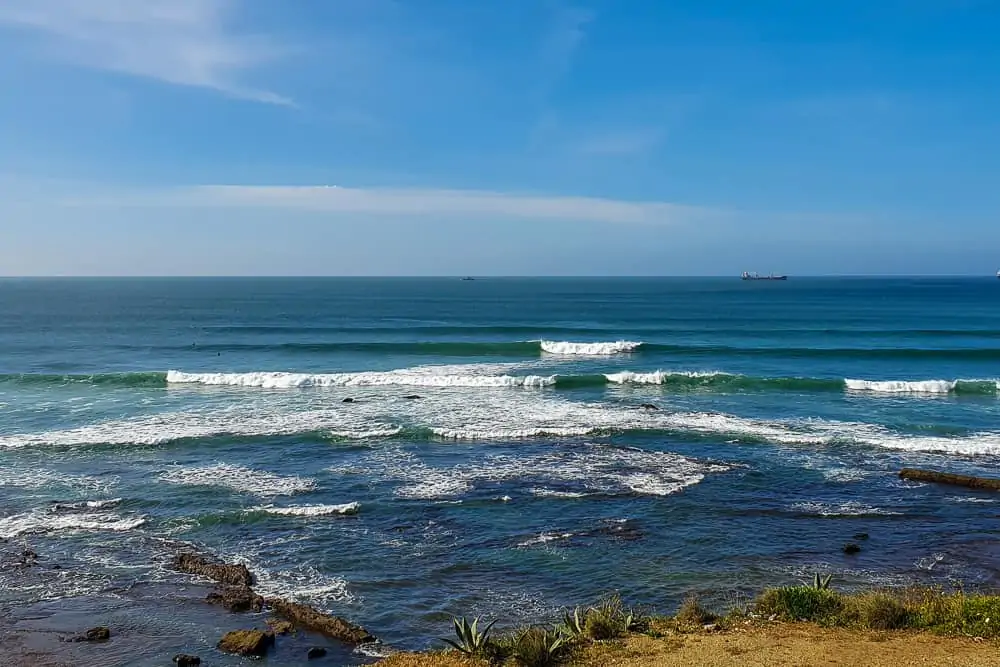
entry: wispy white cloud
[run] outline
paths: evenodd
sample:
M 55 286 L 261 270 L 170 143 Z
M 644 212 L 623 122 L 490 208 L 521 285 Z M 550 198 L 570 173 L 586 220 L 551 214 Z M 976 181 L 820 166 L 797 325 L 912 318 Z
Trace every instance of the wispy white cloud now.
M 236 98 L 271 104 L 292 105 L 290 99 L 269 90 L 252 86 L 244 82 L 252 70 L 278 57 L 281 51 L 272 41 L 261 36 L 240 34 L 231 26 L 237 7 L 236 0 L 4 0 L 0 5 L 0 26 L 21 30 L 40 39 L 45 52 L 53 58 L 76 65 L 153 79 L 176 85 L 205 88 Z
M 659 201 L 632 201 L 597 197 L 536 195 L 493 191 L 420 188 L 366 188 L 325 186 L 202 185 L 126 193 L 107 193 L 98 197 L 75 197 L 63 201 L 77 205 L 128 206 L 170 206 L 246 208 L 401 217 L 460 217 L 474 223 L 477 219 L 515 218 L 519 219 L 617 223 L 675 224 L 704 219 L 722 213 L 711 209 Z
M 577 151 L 584 154 L 607 156 L 620 155 L 618 156 L 643 154 L 657 147 L 663 139 L 663 131 L 657 128 L 637 128 L 600 134 L 585 138 L 577 145 Z

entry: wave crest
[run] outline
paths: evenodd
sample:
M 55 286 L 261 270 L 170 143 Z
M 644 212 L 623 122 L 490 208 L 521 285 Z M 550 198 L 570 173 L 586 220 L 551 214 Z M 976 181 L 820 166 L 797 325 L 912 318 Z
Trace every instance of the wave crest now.
M 543 341 L 539 342 L 543 351 L 551 354 L 564 355 L 599 356 L 607 356 L 635 351 L 643 344 L 639 342 L 622 340 L 610 342 L 602 342 L 586 343 L 562 341 Z

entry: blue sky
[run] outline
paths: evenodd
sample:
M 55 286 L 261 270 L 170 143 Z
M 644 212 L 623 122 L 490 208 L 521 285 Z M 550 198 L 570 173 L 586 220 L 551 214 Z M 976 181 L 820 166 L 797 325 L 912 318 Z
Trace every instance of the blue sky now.
M 749 270 L 805 273 L 992 273 L 1000 265 L 1000 2 L 990 0 L 746 1 L 533 0 L 3 0 L 0 14 L 0 275 L 142 274 L 511 275 L 720 275 Z

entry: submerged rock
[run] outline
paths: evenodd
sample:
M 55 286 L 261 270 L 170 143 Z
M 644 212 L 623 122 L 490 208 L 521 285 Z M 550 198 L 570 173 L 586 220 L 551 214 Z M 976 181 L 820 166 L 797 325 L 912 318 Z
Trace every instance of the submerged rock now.
M 854 555 L 861 552 L 861 547 L 854 543 L 846 543 L 843 548 L 843 552 L 848 555 Z
M 853 534 L 853 539 L 856 540 L 861 541 L 868 540 L 869 538 L 869 534 L 867 533 L 858 533 L 854 535 Z
M 642 409 L 656 411 L 660 410 L 660 408 L 654 404 L 648 403 L 644 403 L 640 405 L 641 410 Z
M 320 647 L 313 647 L 308 650 L 307 655 L 307 659 L 310 660 L 321 658 L 327 656 L 327 649 Z
M 410 394 L 412 395 L 407 395 L 403 396 L 403 399 L 408 400 L 417 400 L 422 398 L 421 396 L 414 394 Z
M 297 626 L 346 643 L 357 644 L 375 641 L 375 637 L 364 629 L 338 617 L 322 613 L 306 605 L 279 599 L 270 599 L 266 602 L 276 614 L 290 621 Z
M 203 576 L 229 586 L 248 587 L 253 584 L 253 577 L 244 564 L 231 565 L 212 561 L 195 553 L 183 553 L 177 555 L 172 562 L 172 568 L 180 572 Z
M 98 626 L 88 630 L 82 635 L 70 639 L 71 642 L 104 642 L 109 640 L 111 635 L 109 628 L 102 626 Z
M 240 630 L 228 632 L 223 636 L 218 645 L 219 650 L 237 655 L 261 657 L 265 655 L 268 649 L 274 642 L 274 635 L 270 632 L 255 630 Z
M 201 665 L 201 659 L 197 656 L 182 654 L 178 654 L 173 657 L 172 661 L 179 667 L 195 667 Z
M 294 629 L 293 623 L 286 621 L 273 619 L 269 619 L 265 622 L 272 632 L 277 635 L 289 635 Z
M 342 403 L 353 403 L 357 400 L 351 397 L 347 397 L 342 400 Z
M 206 599 L 208 603 L 219 605 L 233 612 L 259 612 L 263 610 L 264 599 L 248 587 L 238 587 L 232 586 L 221 589 L 209 594 Z

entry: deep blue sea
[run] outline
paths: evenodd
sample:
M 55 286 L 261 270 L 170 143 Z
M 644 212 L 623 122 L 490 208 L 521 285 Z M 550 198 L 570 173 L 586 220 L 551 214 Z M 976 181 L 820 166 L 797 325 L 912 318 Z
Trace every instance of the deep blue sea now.
M 558 610 L 619 590 L 628 602 L 667 612 L 692 591 L 723 604 L 732 594 L 832 573 L 837 587 L 919 584 L 1000 584 L 1000 507 L 997 494 L 903 482 L 896 475 L 904 465 L 1000 476 L 1000 279 L 814 279 L 793 277 L 785 283 L 732 279 L 6 279 L 0 285 L 0 538 L 36 549 L 47 564 L 43 576 L 0 567 L 0 614 L 23 628 L 102 620 L 145 642 L 146 651 L 119 664 L 154 664 L 182 648 L 227 664 L 213 649 L 221 621 L 184 588 L 198 583 L 165 568 L 180 543 L 247 565 L 257 574 L 261 591 L 304 601 L 361 623 L 393 648 L 422 648 L 448 633 L 451 615 L 500 617 L 508 624 L 550 618 Z M 857 556 L 843 555 L 842 546 L 868 533 Z M 276 654 L 268 664 L 293 664 L 293 658 Z M 357 652 L 339 656 L 342 663 L 364 661 Z

